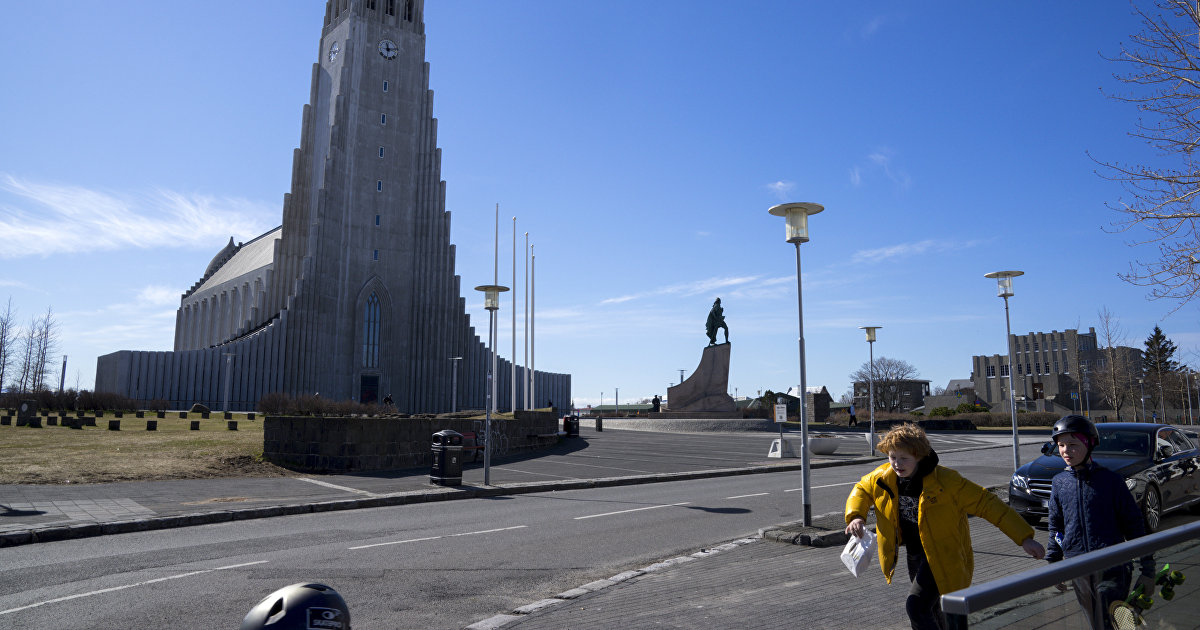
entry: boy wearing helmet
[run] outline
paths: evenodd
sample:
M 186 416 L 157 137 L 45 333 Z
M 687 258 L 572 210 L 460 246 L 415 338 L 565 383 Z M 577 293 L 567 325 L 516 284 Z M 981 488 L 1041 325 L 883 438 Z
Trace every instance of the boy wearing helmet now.
M 952 470 L 940 465 L 924 431 L 915 424 L 907 423 L 890 430 L 879 444 L 879 450 L 888 454 L 889 461 L 858 480 L 847 501 L 845 510 L 846 534 L 862 537 L 866 517 L 872 509 L 876 513 L 879 561 L 887 581 L 891 583 L 900 545 L 904 545 L 911 587 L 905 606 L 913 629 L 945 628 L 946 621 L 940 607 L 940 595 L 970 586 L 973 572 L 973 556 L 967 518 L 971 514 L 991 522 L 1032 557 L 1042 559 L 1045 550 L 1033 538 L 1034 531 L 1019 515 L 996 496 Z
M 1100 439 L 1094 424 L 1082 416 L 1068 415 L 1055 422 L 1051 436 L 1068 468 L 1054 476 L 1048 508 L 1049 540 L 1045 559 L 1052 563 L 1145 535 L 1143 516 L 1122 476 L 1095 463 L 1090 456 Z M 1077 599 L 1093 628 L 1113 628 L 1113 621 L 1109 607 L 1125 598 L 1131 588 L 1132 564 L 1127 563 L 1073 580 Z M 1139 580 L 1150 594 L 1154 587 L 1154 563 L 1152 555 L 1140 559 L 1141 573 Z

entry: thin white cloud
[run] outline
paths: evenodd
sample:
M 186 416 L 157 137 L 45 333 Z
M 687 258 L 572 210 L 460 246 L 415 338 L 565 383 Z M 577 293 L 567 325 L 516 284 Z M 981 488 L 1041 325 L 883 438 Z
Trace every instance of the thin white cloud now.
M 851 257 L 851 263 L 876 263 L 926 254 L 953 251 L 977 246 L 978 241 L 959 241 L 955 240 L 945 241 L 927 239 L 922 241 L 907 243 L 900 243 L 879 248 L 857 251 Z
M 150 307 L 173 306 L 178 306 L 183 292 L 175 288 L 160 286 L 146 286 L 140 290 L 137 296 L 137 303 Z
M 881 174 L 904 191 L 912 185 L 912 179 L 908 172 L 894 163 L 893 156 L 895 152 L 889 148 L 882 147 L 866 155 L 866 168 L 862 165 L 856 165 L 851 168 L 850 176 L 852 185 L 856 187 L 861 186 L 864 181 L 872 172 Z
M 0 232 L 6 236 L 6 246 L 0 249 L 0 258 L 17 258 L 55 253 L 87 251 L 108 251 L 133 248 L 184 247 L 211 248 L 213 242 L 234 236 L 236 240 L 247 240 L 264 232 L 277 221 L 278 209 L 243 199 L 184 194 L 160 190 L 149 193 L 119 195 L 73 186 L 39 183 L 0 173 Z
M 767 189 L 772 192 L 775 196 L 781 200 L 786 200 L 795 187 L 795 183 L 781 180 L 767 185 Z
M 863 26 L 860 32 L 861 36 L 865 39 L 870 38 L 877 34 L 887 21 L 886 16 L 876 16 Z
M 601 300 L 600 304 L 618 304 L 651 297 L 666 295 L 686 297 L 721 290 L 727 290 L 731 292 L 747 285 L 751 285 L 761 281 L 761 276 L 738 276 L 734 277 L 722 277 L 710 278 L 687 283 L 666 286 L 639 293 L 624 295 Z

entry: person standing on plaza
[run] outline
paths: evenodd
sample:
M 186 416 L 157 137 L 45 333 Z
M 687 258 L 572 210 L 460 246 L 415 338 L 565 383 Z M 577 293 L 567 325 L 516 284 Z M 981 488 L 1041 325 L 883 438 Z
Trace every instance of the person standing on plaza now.
M 922 428 L 907 422 L 891 430 L 881 440 L 877 448 L 888 455 L 889 461 L 861 478 L 855 485 L 845 503 L 846 534 L 862 537 L 869 512 L 874 508 L 880 565 L 889 585 L 896 567 L 899 546 L 904 545 L 911 588 L 906 601 L 906 610 L 913 630 L 945 628 L 946 622 L 940 606 L 940 595 L 970 586 L 974 565 L 967 516 L 978 516 L 994 525 L 1033 558 L 1041 559 L 1046 551 L 1033 537 L 1033 528 L 995 495 L 951 469 L 941 466 Z
M 1094 463 L 1090 455 L 1099 442 L 1099 433 L 1093 424 L 1084 416 L 1068 415 L 1055 422 L 1051 435 L 1067 467 L 1052 478 L 1051 496 L 1048 507 L 1049 538 L 1046 559 L 1052 563 L 1139 537 L 1146 533 L 1141 512 L 1122 475 Z M 1117 613 L 1112 604 L 1125 600 L 1132 582 L 1132 563 L 1126 563 L 1072 580 L 1077 599 L 1092 628 L 1112 628 L 1116 614 L 1123 616 L 1117 627 L 1130 627 L 1136 623 L 1132 609 Z M 1139 582 L 1147 595 L 1154 593 L 1155 564 L 1152 554 L 1140 559 Z

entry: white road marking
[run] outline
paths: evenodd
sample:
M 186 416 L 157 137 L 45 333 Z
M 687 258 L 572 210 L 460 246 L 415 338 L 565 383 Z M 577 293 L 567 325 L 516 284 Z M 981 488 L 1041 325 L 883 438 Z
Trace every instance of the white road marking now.
M 328 488 L 350 492 L 370 496 L 375 496 L 375 494 L 371 492 L 354 488 L 334 484 L 309 478 L 297 478 L 298 480 L 307 482 Z
M 574 477 L 558 475 L 552 475 L 554 474 L 527 471 L 505 467 L 501 469 L 505 472 L 509 472 L 546 477 L 551 477 L 561 479 L 581 479 L 578 477 Z M 502 470 L 498 467 L 497 466 L 497 470 Z
M 196 571 L 170 576 L 148 580 L 132 584 L 102 589 L 48 600 L 20 607 L 0 611 L 0 615 L 4 615 L 55 603 L 117 591 L 156 583 L 171 580 L 183 578 L 215 571 L 231 569 L 260 564 L 269 562 L 263 560 Z
M 606 513 L 575 517 L 574 520 L 582 520 L 591 518 L 615 515 L 660 508 L 678 506 L 688 505 L 688 502 L 683 502 L 671 504 L 650 506 Z
M 752 497 L 767 495 L 771 493 L 765 492 L 760 493 L 751 494 L 743 495 L 739 495 L 735 496 L 725 497 L 726 500 L 731 499 L 736 499 Z
M 519 529 L 529 527 L 525 525 L 516 526 L 469 532 L 403 540 L 349 547 L 348 550 L 354 550 L 384 546 L 426 541 L 435 540 L 445 538 L 466 536 L 484 534 Z
M 850 485 L 854 485 L 857 481 L 853 482 L 847 482 L 817 486 L 813 486 L 809 489 L 818 489 L 834 487 Z M 798 488 L 796 489 L 787 489 L 783 492 L 798 492 L 802 490 L 802 488 Z

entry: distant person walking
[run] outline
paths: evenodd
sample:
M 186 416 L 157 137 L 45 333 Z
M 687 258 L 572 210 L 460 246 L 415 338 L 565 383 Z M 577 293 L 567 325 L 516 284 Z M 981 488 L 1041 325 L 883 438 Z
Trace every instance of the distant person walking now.
M 1040 560 L 1046 551 L 1035 539 L 1032 527 L 995 495 L 951 469 L 941 466 L 923 430 L 915 424 L 907 423 L 890 430 L 879 443 L 879 450 L 888 454 L 889 461 L 861 478 L 852 489 L 845 506 L 846 534 L 862 537 L 865 527 L 865 519 L 873 507 L 877 522 L 878 556 L 883 573 L 890 585 L 895 568 L 899 546 L 904 545 L 911 587 L 906 603 L 906 610 L 913 630 L 946 628 L 946 621 L 940 606 L 940 595 L 970 586 L 973 574 L 973 558 L 967 516 L 978 516 L 993 524 L 1032 557 Z
M 857 422 L 854 404 L 852 402 L 849 407 L 849 417 L 848 426 L 856 426 Z

